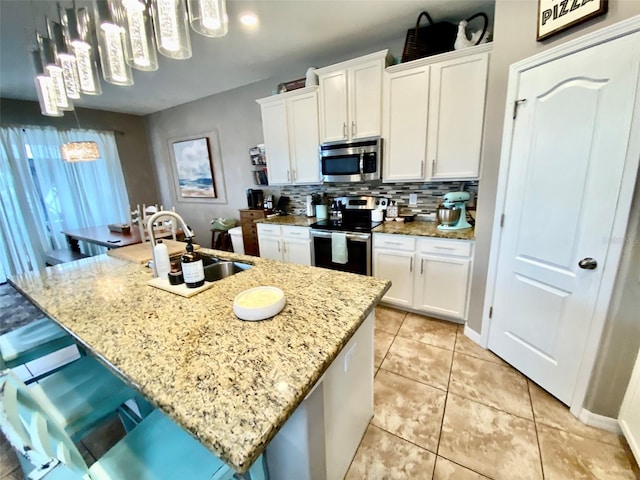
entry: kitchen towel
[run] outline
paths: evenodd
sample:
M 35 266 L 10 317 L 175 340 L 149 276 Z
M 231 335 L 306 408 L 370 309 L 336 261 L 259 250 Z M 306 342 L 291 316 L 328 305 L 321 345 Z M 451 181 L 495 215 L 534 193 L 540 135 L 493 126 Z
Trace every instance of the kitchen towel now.
M 344 233 L 336 232 L 332 232 L 331 236 L 332 254 L 332 262 L 338 264 L 345 264 L 348 262 L 347 239 L 347 235 Z

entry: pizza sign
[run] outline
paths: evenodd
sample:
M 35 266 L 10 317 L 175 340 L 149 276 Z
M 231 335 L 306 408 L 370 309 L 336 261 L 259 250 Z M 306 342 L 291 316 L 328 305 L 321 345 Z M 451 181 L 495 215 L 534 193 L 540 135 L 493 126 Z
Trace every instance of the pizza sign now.
M 545 39 L 554 34 L 599 15 L 606 13 L 607 9 L 607 0 L 539 0 L 537 38 L 538 41 Z

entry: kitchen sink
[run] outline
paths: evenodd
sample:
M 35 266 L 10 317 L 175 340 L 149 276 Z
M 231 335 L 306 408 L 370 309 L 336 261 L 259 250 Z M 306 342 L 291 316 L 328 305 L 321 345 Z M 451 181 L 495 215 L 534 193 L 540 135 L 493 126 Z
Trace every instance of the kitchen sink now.
M 253 265 L 245 263 L 226 260 L 200 253 L 203 263 L 204 268 L 205 280 L 209 282 L 214 282 L 223 279 L 240 272 L 250 269 Z M 180 262 L 181 255 L 170 257 L 170 262 Z

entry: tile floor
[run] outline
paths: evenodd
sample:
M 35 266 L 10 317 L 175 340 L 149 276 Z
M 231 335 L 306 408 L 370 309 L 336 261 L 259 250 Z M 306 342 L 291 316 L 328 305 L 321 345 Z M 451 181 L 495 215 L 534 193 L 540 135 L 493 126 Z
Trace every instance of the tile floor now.
M 346 477 L 347 480 L 374 480 L 417 479 L 421 480 L 522 479 L 572 480 L 576 479 L 629 480 L 640 479 L 640 472 L 623 438 L 611 433 L 586 426 L 573 417 L 566 407 L 490 352 L 484 350 L 464 336 L 461 326 L 380 306 L 376 312 L 375 350 L 374 415 Z M 124 433 L 116 422 L 112 422 L 82 441 L 81 451 L 90 464 Z M 17 460 L 0 433 L 0 480 L 15 480 L 23 478 Z
M 605 480 L 640 479 L 640 472 L 623 438 L 611 433 L 586 426 L 571 415 L 566 407 L 493 354 L 481 348 L 464 336 L 462 326 L 379 306 L 376 312 L 375 348 L 374 415 L 346 477 L 350 480 L 433 479 L 437 480 L 496 479 L 546 479 L 551 480 L 600 479 Z

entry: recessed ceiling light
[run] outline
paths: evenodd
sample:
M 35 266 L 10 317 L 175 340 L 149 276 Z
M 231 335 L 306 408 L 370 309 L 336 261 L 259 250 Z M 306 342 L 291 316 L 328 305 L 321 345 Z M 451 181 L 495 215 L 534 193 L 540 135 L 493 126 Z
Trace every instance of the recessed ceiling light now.
M 246 13 L 248 14 L 243 14 L 240 18 L 240 22 L 244 25 L 251 27 L 256 26 L 258 23 L 258 18 L 255 14 L 251 13 Z

